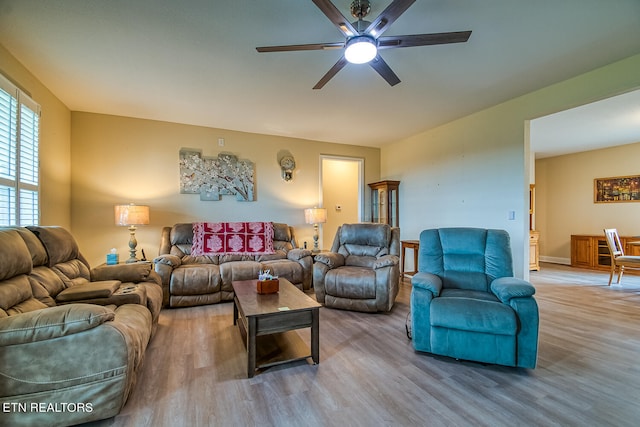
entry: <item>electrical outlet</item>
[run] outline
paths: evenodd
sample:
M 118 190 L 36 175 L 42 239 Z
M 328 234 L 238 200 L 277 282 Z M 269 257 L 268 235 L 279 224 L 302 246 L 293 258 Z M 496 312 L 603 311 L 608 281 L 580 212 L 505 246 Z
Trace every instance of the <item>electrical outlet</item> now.
M 225 145 L 225 141 L 224 138 L 219 138 L 218 141 L 218 146 L 223 147 Z

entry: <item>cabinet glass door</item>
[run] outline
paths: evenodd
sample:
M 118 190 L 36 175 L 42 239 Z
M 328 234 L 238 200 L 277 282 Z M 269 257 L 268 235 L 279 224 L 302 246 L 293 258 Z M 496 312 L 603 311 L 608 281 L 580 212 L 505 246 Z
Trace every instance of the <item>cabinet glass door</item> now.
M 371 217 L 372 215 L 371 221 L 375 223 L 379 223 L 380 221 L 380 203 L 379 192 L 375 190 L 373 191 L 372 192 L 372 200 L 371 204 L 372 208 Z
M 368 184 L 371 189 L 371 222 L 388 224 L 394 227 L 398 227 L 399 220 L 398 193 L 398 188 L 400 181 L 382 181 Z

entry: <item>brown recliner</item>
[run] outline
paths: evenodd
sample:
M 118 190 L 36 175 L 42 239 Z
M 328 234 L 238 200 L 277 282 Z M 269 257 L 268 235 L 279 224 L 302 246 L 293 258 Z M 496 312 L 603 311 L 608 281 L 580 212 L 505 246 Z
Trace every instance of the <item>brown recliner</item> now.
M 365 312 L 384 312 L 392 310 L 399 288 L 400 228 L 393 228 L 386 224 L 358 223 L 360 224 L 344 224 L 338 229 L 330 252 L 322 252 L 316 256 L 313 271 L 313 280 L 317 301 L 328 307 Z

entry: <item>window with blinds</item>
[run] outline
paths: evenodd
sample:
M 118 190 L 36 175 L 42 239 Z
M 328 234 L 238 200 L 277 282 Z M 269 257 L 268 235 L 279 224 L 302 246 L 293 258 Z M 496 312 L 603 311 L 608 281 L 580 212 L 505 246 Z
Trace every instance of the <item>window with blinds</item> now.
M 0 74 L 0 226 L 16 226 L 39 225 L 40 209 L 39 166 L 39 129 L 40 107 L 24 93 Z

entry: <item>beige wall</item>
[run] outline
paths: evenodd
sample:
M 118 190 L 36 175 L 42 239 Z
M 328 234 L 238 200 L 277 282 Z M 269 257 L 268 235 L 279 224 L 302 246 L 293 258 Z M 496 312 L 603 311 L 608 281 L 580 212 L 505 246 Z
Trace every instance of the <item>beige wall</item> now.
M 300 246 L 305 241 L 312 245 L 313 228 L 305 223 L 303 209 L 319 204 L 320 154 L 357 157 L 365 158 L 365 182 L 379 180 L 380 166 L 380 149 L 279 137 L 99 114 L 73 112 L 71 121 L 72 147 L 72 222 L 74 234 L 91 265 L 102 263 L 109 248 L 116 247 L 122 260 L 128 256 L 128 229 L 114 226 L 113 204 L 133 202 L 150 205 L 151 224 L 137 229 L 138 248 L 144 248 L 148 258 L 153 258 L 158 252 L 161 228 L 178 222 L 248 220 L 263 220 L 287 223 L 295 227 Z M 224 196 L 221 201 L 200 201 L 198 194 L 179 194 L 179 180 L 178 157 L 180 148 L 200 149 L 205 156 L 216 156 L 223 151 L 255 162 L 255 202 L 237 202 L 234 196 Z M 290 153 L 297 161 L 293 180 L 287 183 L 282 179 L 278 159 L 284 153 Z M 218 147 L 218 138 L 225 138 L 225 147 Z
M 528 196 L 531 165 L 527 133 L 529 120 L 542 116 L 640 87 L 640 54 L 473 114 L 424 133 L 384 146 L 382 150 L 381 178 L 400 180 L 400 225 L 403 240 L 417 238 L 421 230 L 432 227 L 453 226 L 472 226 L 504 229 L 510 232 L 516 277 L 528 277 Z M 515 211 L 515 221 L 508 220 L 509 211 Z
M 71 114 L 68 108 L 2 46 L 0 44 L 0 70 L 3 74 L 30 94 L 31 98 L 40 104 L 42 111 L 40 123 L 40 174 L 41 196 L 41 225 L 60 225 L 70 229 L 71 225 L 70 203 L 71 195 L 70 136 L 70 122 Z
M 636 175 L 640 173 L 640 143 L 537 160 L 535 164 L 536 174 L 536 227 L 540 234 L 540 256 L 542 260 L 561 263 L 570 263 L 570 235 L 575 234 L 586 234 L 601 235 L 604 228 L 617 228 L 621 235 L 640 235 L 640 203 L 594 203 L 594 179 L 615 176 Z

